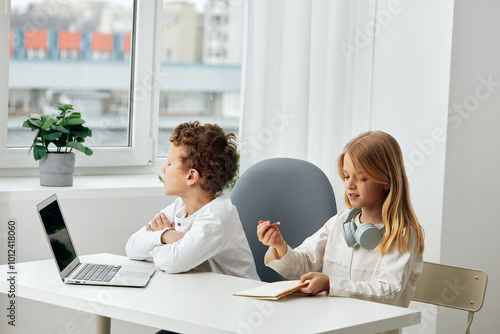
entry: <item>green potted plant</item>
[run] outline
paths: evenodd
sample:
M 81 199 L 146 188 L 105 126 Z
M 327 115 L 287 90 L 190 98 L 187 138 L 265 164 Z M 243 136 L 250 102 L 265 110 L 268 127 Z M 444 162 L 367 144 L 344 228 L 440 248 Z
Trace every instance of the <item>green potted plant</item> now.
M 86 137 L 92 137 L 92 130 L 84 126 L 85 121 L 81 117 L 81 113 L 74 111 L 72 104 L 55 104 L 51 106 L 60 112 L 55 114 L 30 114 L 27 120 L 23 122 L 23 127 L 30 128 L 37 133 L 36 134 L 29 152 L 33 151 L 33 155 L 36 161 L 39 161 L 40 177 L 40 184 L 44 186 L 71 186 L 73 183 L 73 175 L 75 160 L 75 155 L 73 149 L 80 151 L 87 155 L 92 155 L 94 151 L 82 144 Z

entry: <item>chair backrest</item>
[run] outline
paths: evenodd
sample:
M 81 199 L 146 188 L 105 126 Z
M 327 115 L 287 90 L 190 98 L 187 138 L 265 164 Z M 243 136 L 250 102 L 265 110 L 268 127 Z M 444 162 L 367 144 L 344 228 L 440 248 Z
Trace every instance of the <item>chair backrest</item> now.
M 472 322 L 474 313 L 480 310 L 483 304 L 487 283 L 487 275 L 484 271 L 439 264 L 436 263 L 424 262 L 422 275 L 418 281 L 413 300 L 426 303 L 469 311 L 469 321 L 466 333 L 468 333 Z
M 337 211 L 333 189 L 326 175 L 316 166 L 306 161 L 289 158 L 273 158 L 258 162 L 246 170 L 240 177 L 231 193 L 232 202 L 236 206 L 256 263 L 258 273 L 262 281 L 270 282 L 284 279 L 281 276 L 264 264 L 264 255 L 268 248 L 258 241 L 256 231 L 259 220 L 268 220 L 281 223 L 279 228 L 285 240 L 292 248 L 301 244 L 305 238 L 311 235 L 322 227 Z

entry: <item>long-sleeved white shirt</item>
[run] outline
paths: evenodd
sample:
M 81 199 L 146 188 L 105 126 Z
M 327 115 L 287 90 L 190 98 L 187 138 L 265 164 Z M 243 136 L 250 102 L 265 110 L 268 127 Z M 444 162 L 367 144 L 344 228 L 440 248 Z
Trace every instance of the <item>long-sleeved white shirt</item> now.
M 161 236 L 165 230 L 157 231 L 147 231 L 145 226 L 130 237 L 126 246 L 127 256 L 132 259 L 153 261 L 159 269 L 169 273 L 179 273 L 188 271 L 192 269 L 215 272 L 234 276 L 259 280 L 253 257 L 236 209 L 227 195 L 222 194 L 187 218 L 187 211 L 183 201 L 179 198 L 172 204 L 163 210 L 170 223 L 175 223 L 175 230 L 181 232 L 186 232 L 182 239 L 172 244 L 161 244 Z
M 318 231 L 307 239 L 299 246 L 294 249 L 288 246 L 287 252 L 279 261 L 276 257 L 275 252 L 270 248 L 266 254 L 266 262 L 272 260 L 268 265 L 286 278 L 295 279 L 308 272 L 315 272 L 322 268 L 322 272 L 330 276 L 330 296 L 352 297 L 400 306 L 408 307 L 414 293 L 417 281 L 421 274 L 423 266 L 423 257 L 417 250 L 400 253 L 395 246 L 383 256 L 379 250 L 367 250 L 358 246 L 352 254 L 352 249 L 347 246 L 342 231 L 342 224 L 347 216 L 348 210 L 343 210 L 333 217 Z M 352 279 L 349 279 L 351 256 L 353 255 L 352 266 Z M 353 220 L 359 228 L 359 215 Z

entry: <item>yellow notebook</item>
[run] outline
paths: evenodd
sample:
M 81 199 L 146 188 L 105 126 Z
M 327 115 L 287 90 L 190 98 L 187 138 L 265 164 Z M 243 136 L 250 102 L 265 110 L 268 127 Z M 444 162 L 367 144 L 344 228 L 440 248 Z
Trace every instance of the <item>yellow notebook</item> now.
M 307 286 L 310 282 L 308 281 L 301 283 L 298 279 L 293 281 L 278 281 L 254 288 L 246 290 L 233 294 L 234 296 L 247 297 L 259 299 L 277 300 L 298 290 L 303 287 Z

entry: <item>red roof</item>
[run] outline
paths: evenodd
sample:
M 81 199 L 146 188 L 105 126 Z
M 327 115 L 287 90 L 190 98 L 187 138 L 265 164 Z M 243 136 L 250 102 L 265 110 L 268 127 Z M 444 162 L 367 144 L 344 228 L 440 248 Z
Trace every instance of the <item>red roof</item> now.
M 131 48 L 131 35 L 129 34 L 123 36 L 123 52 L 130 52 Z
M 62 30 L 58 32 L 58 49 L 61 50 L 80 50 L 80 46 L 81 34 L 80 32 L 72 32 Z
M 111 52 L 113 48 L 113 35 L 111 34 L 94 33 L 92 34 L 91 49 L 93 51 L 98 51 Z
M 47 30 L 40 30 L 26 29 L 25 32 L 25 48 L 28 49 L 41 49 L 46 50 L 47 48 Z

